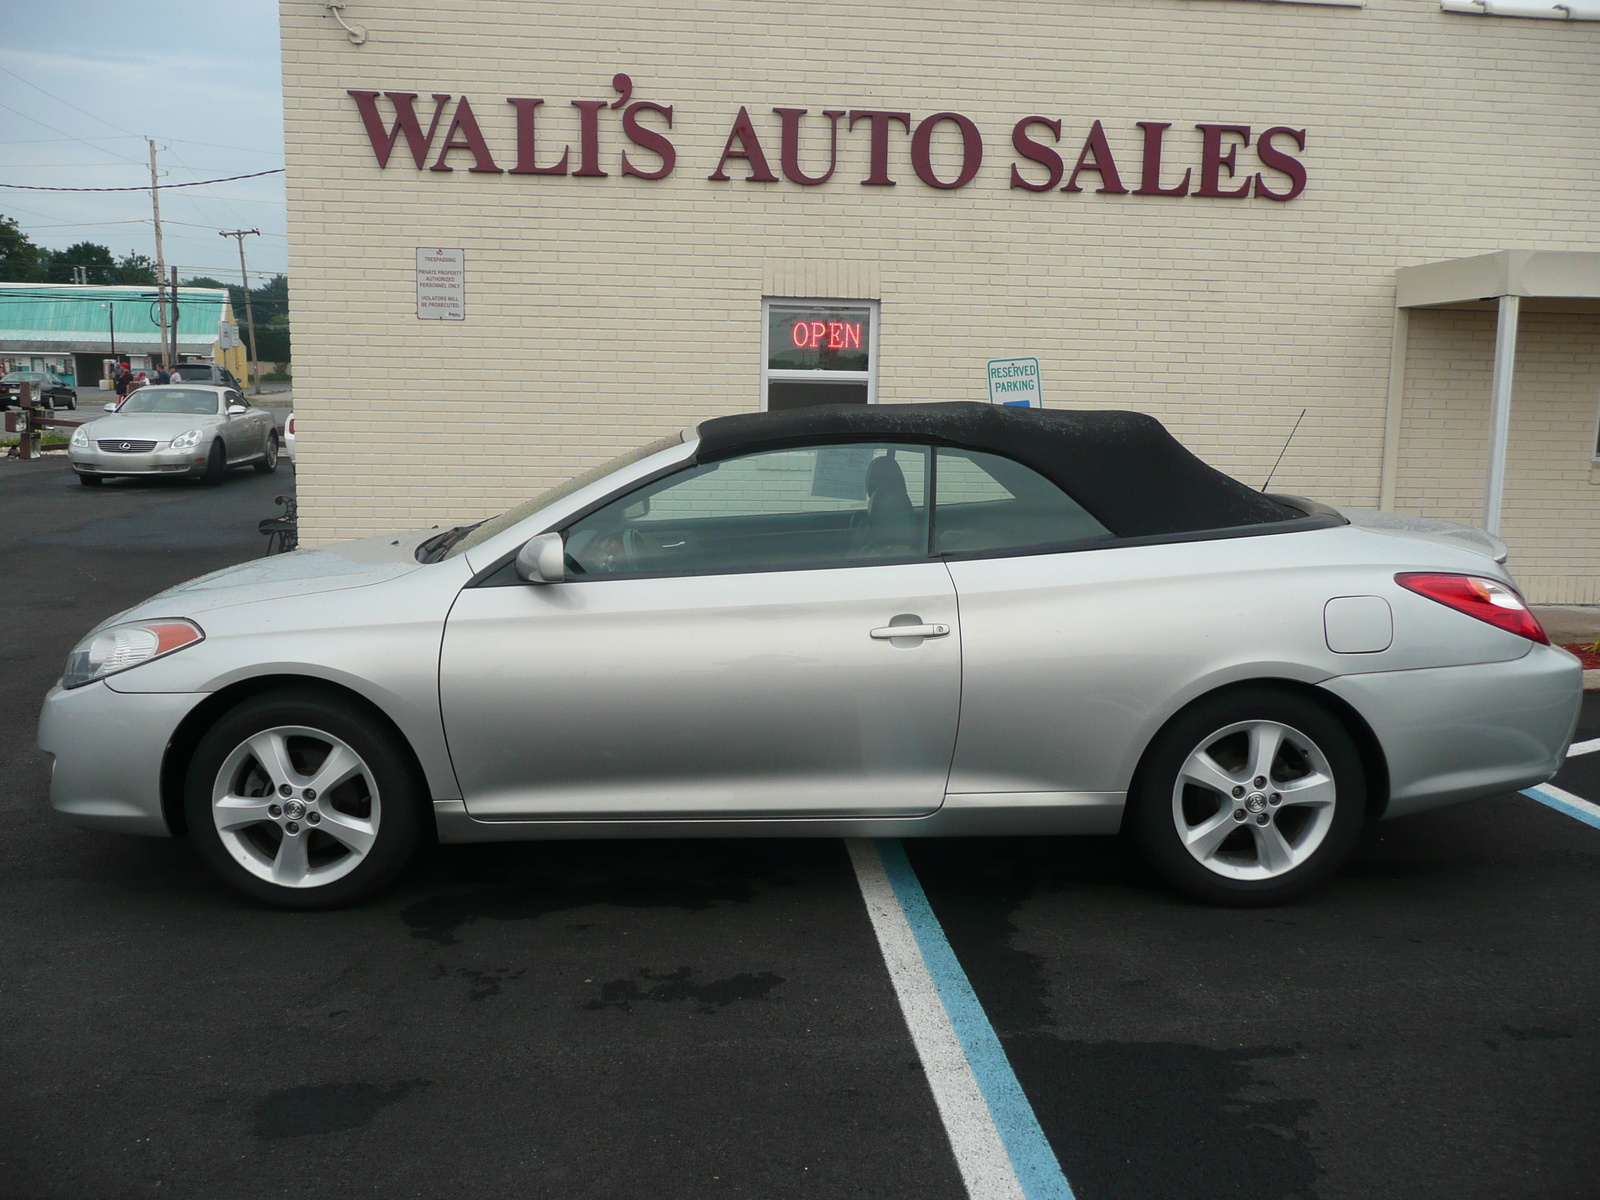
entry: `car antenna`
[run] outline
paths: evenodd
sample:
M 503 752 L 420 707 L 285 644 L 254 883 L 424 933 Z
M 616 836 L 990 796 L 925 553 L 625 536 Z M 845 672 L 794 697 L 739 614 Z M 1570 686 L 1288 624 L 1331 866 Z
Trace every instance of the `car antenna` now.
M 1302 409 L 1301 413 L 1297 419 L 1294 426 L 1270 472 L 1266 480 L 1259 490 L 1264 492 L 1270 484 L 1271 480 L 1283 458 L 1308 409 Z

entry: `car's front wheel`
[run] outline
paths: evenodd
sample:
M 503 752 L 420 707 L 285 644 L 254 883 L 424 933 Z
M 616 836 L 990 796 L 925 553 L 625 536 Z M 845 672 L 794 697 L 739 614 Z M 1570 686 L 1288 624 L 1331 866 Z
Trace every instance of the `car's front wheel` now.
M 190 836 L 203 860 L 226 882 L 258 902 L 285 909 L 312 910 L 363 902 L 384 888 L 412 858 L 422 838 L 427 804 L 402 751 L 376 720 L 317 693 L 290 690 L 267 693 L 243 702 L 225 715 L 200 739 L 186 777 L 185 810 Z
M 1343 724 L 1316 701 L 1290 691 L 1263 687 L 1227 693 L 1202 701 L 1174 718 L 1155 738 L 1140 768 L 1129 807 L 1130 831 L 1149 865 L 1173 888 L 1204 902 L 1240 906 L 1272 905 L 1297 898 L 1330 879 L 1352 852 L 1365 819 L 1366 787 L 1360 754 Z
M 277 431 L 273 431 L 268 434 L 265 450 L 262 459 L 253 464 L 256 471 L 264 474 L 274 472 L 277 468 L 279 453 L 279 445 Z
M 200 478 L 203 485 L 208 486 L 219 486 L 223 481 L 227 467 L 224 447 L 221 441 L 214 441 L 211 446 L 203 472 Z

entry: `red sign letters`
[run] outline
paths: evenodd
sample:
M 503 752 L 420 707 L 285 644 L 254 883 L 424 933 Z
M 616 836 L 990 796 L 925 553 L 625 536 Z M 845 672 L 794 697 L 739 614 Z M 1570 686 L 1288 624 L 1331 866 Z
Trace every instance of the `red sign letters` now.
M 1200 123 L 1185 137 L 1164 121 L 1135 121 L 1136 132 L 1108 129 L 1097 119 L 1081 135 L 1070 133 L 1059 119 L 1032 114 L 1011 127 L 1010 189 L 1028 192 L 1082 193 L 1089 182 L 1097 194 L 1290 201 L 1306 189 L 1306 130 L 1275 124 L 1256 133 L 1251 125 Z M 607 178 L 612 164 L 620 176 L 655 182 L 675 173 L 679 153 L 671 137 L 674 106 L 632 99 L 633 79 L 620 72 L 611 80 L 617 98 L 572 100 L 565 122 L 559 145 L 540 147 L 543 98 L 508 97 L 515 140 L 498 163 L 469 97 L 435 93 L 425 132 L 415 92 L 349 90 L 378 166 L 387 169 L 402 139 L 415 169 L 449 173 L 465 163 L 468 173 Z M 828 108 L 813 116 L 806 109 L 775 107 L 776 129 L 741 106 L 732 118 L 709 181 L 779 184 L 767 147 L 776 146 L 781 181 L 810 188 L 830 183 L 839 169 L 841 133 L 865 140 L 866 173 L 858 186 L 896 187 L 894 150 L 901 145 L 918 182 L 938 190 L 960 190 L 978 177 L 985 161 L 985 137 L 971 117 L 950 110 L 919 117 L 908 111 Z M 828 122 L 827 162 L 801 163 L 802 124 L 807 120 Z M 609 149 L 619 131 L 627 146 Z M 1136 163 L 1137 179 L 1125 174 Z

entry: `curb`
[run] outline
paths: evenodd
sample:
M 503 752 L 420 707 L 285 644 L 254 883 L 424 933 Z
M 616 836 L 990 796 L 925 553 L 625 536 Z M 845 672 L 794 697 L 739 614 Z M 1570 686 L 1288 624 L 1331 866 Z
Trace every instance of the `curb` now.
M 1585 691 L 1600 691 L 1600 669 L 1590 669 L 1583 672 L 1583 687 Z

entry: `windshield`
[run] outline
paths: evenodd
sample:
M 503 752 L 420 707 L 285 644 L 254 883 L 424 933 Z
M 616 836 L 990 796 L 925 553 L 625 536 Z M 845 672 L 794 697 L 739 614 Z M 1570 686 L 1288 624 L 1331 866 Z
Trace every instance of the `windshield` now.
M 154 413 L 204 415 L 216 415 L 219 411 L 218 394 L 212 391 L 167 387 L 146 387 L 130 394 L 117 411 L 122 414 L 135 413 Z
M 443 558 L 454 557 L 510 528 L 540 510 L 615 472 L 654 454 L 681 444 L 683 439 L 682 434 L 673 434 L 596 466 L 565 482 L 542 492 L 514 508 L 472 527 L 470 532 L 452 545 Z
M 0 382 L 38 382 L 43 381 L 47 378 L 43 373 L 26 371 L 15 371 L 5 375 Z

